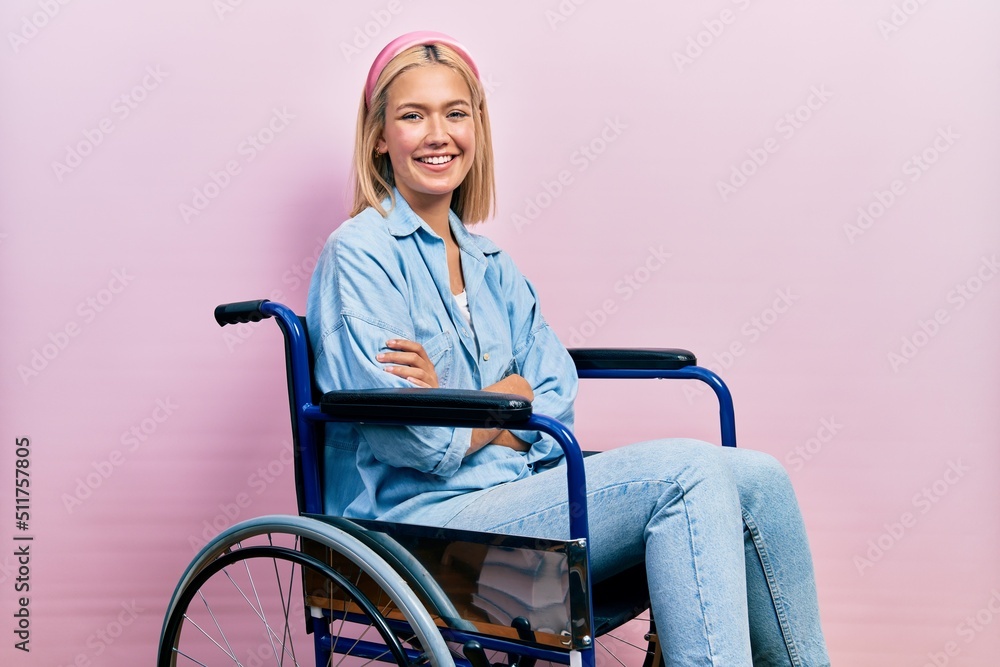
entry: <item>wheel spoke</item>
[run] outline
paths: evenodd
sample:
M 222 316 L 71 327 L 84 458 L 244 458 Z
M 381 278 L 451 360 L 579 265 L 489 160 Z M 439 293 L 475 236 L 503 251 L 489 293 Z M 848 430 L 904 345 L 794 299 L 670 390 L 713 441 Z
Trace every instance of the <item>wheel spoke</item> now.
M 251 589 L 258 604 L 254 611 L 258 611 L 258 615 L 264 626 L 266 635 L 271 648 L 272 653 L 276 660 L 276 666 L 281 667 L 281 663 L 277 662 L 278 658 L 278 652 L 275 648 L 272 634 L 274 634 L 264 614 L 264 610 L 256 586 L 253 575 L 250 571 L 249 560 L 243 561 Z M 276 576 L 277 578 L 277 560 L 273 560 Z M 279 581 L 279 590 L 280 588 L 280 579 Z M 231 577 L 229 581 L 233 581 Z M 252 604 L 247 600 L 248 604 Z M 294 570 L 294 564 L 292 568 Z
M 339 642 L 344 628 L 346 624 L 345 618 L 348 610 L 348 603 L 345 597 L 343 601 L 343 614 L 339 620 L 334 616 L 334 611 L 333 607 L 334 601 L 334 592 L 331 587 L 330 594 L 330 601 L 331 607 L 330 611 L 331 619 L 331 623 L 338 622 L 338 626 L 336 638 L 332 644 L 335 647 Z M 333 665 L 333 651 L 331 651 L 331 655 L 330 664 Z M 337 663 L 339 666 L 340 662 Z M 343 658 L 341 658 L 342 663 Z
M 208 667 L 205 663 L 201 663 L 203 662 L 197 660 L 176 648 L 173 651 L 173 652 L 184 657 L 193 662 L 196 663 L 202 667 Z
M 345 659 L 352 654 L 352 652 L 357 646 L 367 632 L 371 627 L 372 627 L 370 623 L 360 634 L 358 637 L 354 638 L 354 642 L 348 650 L 344 652 L 340 662 L 337 662 L 339 666 L 343 661 Z M 345 624 L 342 620 L 342 625 Z
M 383 657 L 389 654 L 391 652 L 387 649 L 376 656 L 372 657 L 366 663 L 362 663 L 361 667 L 364 667 L 364 665 L 368 665 L 380 660 Z
M 205 607 L 219 631 L 220 635 L 225 642 L 228 650 L 227 653 L 238 665 L 238 659 L 237 659 L 230 643 L 227 638 L 206 597 L 202 591 L 199 591 L 199 595 Z M 221 644 L 218 648 L 222 649 Z
M 619 642 L 634 648 L 643 652 L 650 653 L 648 647 L 643 647 L 638 645 L 618 636 L 614 635 L 609 632 L 603 636 L 609 637 Z M 600 643 L 599 639 L 597 643 Z
M 346 598 L 343 601 L 344 608 L 342 617 L 339 624 L 337 637 L 337 641 L 332 645 L 336 646 L 336 643 L 340 640 L 343 630 L 347 623 L 346 616 L 349 610 L 349 604 Z M 349 649 L 342 654 L 344 656 L 337 662 L 338 667 L 352 652 L 371 625 L 369 624 L 359 637 L 356 637 L 354 642 Z M 361 579 L 364 573 L 359 567 L 354 582 L 354 586 L 360 588 Z M 333 593 L 331 590 L 331 605 L 333 601 Z M 332 663 L 332 651 L 331 653 L 331 665 Z M 381 588 L 378 593 L 381 595 Z
M 292 634 L 290 617 L 291 603 L 291 590 L 294 583 L 294 579 L 290 577 L 287 599 L 283 596 L 282 602 L 283 614 L 285 621 L 282 643 L 283 644 L 282 655 L 282 663 L 284 658 L 285 648 L 284 650 L 285 638 L 287 636 L 287 642 L 290 649 L 291 658 L 294 665 L 298 665 L 297 656 L 296 657 L 294 638 Z
M 285 652 L 285 643 L 286 639 L 292 641 L 291 636 L 288 611 L 290 604 L 290 596 L 287 607 L 285 600 L 284 590 L 281 584 L 280 574 L 278 568 L 278 563 L 276 559 L 272 561 L 279 595 L 281 597 L 280 606 L 285 622 L 281 640 L 279 640 L 282 646 L 282 652 L 279 660 L 276 650 L 274 651 L 279 667 L 283 664 Z M 267 536 L 268 546 L 274 546 L 273 535 L 269 532 Z M 289 596 L 294 577 L 294 565 L 292 571 L 292 575 L 289 579 Z M 292 646 L 292 656 L 293 664 L 297 664 L 294 652 L 294 643 Z M 297 548 L 298 544 L 298 537 L 296 536 L 294 543 L 293 548 Z
M 615 661 L 623 667 L 626 667 L 625 663 L 620 659 L 618 657 L 614 652 L 607 648 L 607 646 L 599 639 L 595 639 L 597 645 L 604 649 Z
M 192 619 L 185 613 L 185 619 L 229 657 L 238 664 L 238 660 L 230 647 L 228 650 L 221 645 L 218 641 L 202 628 Z M 225 641 L 225 636 L 220 627 L 220 631 L 221 632 Z M 211 610 L 209 607 L 209 611 L 211 615 Z M 208 607 L 207 601 L 205 606 Z M 219 624 L 216 622 L 217 628 Z M 201 597 L 204 601 L 204 596 Z
M 296 566 L 293 562 L 288 580 L 288 586 L 287 597 L 283 587 L 278 567 L 278 561 L 274 558 L 273 563 L 277 587 L 280 598 L 281 609 L 285 622 L 282 637 L 279 641 L 282 647 L 281 656 L 278 663 L 279 667 L 284 664 L 284 658 L 286 651 L 286 638 L 293 665 L 297 666 L 298 662 L 295 652 L 294 639 L 292 635 L 289 617 L 292 597 L 292 588 L 294 587 Z M 298 538 L 296 537 L 293 548 L 297 549 L 299 545 Z M 273 544 L 269 533 L 268 541 Z
M 275 656 L 278 655 L 273 643 L 272 638 L 277 638 L 277 635 L 267 622 L 262 613 L 262 611 L 257 609 L 237 582 L 232 577 L 226 568 L 223 572 L 227 578 L 241 595 L 248 605 L 254 612 L 257 616 L 259 620 L 263 621 L 268 639 L 271 644 L 272 651 Z M 278 643 L 284 647 L 280 639 Z

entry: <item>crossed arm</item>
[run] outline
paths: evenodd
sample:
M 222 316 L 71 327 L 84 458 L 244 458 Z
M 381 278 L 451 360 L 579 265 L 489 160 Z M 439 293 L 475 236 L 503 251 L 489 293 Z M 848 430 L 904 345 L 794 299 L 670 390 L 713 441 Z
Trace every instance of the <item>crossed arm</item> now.
M 378 354 L 376 360 L 388 364 L 383 370 L 408 381 L 418 387 L 435 388 L 439 386 L 436 371 L 421 343 L 402 339 L 391 339 L 385 344 L 389 348 L 397 351 Z M 478 428 L 473 430 L 470 446 L 466 453 L 467 456 L 489 444 L 508 447 L 517 451 L 529 451 L 530 445 L 506 430 L 497 428 Z M 483 389 L 486 391 L 517 394 L 532 402 L 534 395 L 530 384 L 521 375 L 513 374 Z

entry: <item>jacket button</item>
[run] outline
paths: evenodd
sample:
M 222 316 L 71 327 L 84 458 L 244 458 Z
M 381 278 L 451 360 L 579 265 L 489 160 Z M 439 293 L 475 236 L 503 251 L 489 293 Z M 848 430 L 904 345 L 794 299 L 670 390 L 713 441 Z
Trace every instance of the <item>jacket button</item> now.
M 484 361 L 489 361 L 490 356 L 489 353 L 484 353 L 483 358 Z

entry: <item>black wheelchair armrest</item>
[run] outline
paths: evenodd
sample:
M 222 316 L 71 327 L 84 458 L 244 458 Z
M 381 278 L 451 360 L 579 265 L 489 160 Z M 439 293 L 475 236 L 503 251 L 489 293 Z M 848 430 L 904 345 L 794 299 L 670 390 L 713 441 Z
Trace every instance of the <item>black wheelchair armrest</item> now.
M 397 389 L 341 390 L 326 393 L 320 400 L 319 405 L 322 414 L 344 420 L 373 423 L 406 424 L 429 424 L 487 428 L 498 428 L 510 423 L 526 421 L 532 417 L 532 403 L 520 395 L 473 390 L 401 388 Z
M 688 350 L 671 348 L 650 348 L 644 349 L 622 348 L 576 348 L 568 350 L 578 370 L 616 370 L 631 369 L 654 370 L 675 370 L 696 365 L 697 360 L 694 354 Z

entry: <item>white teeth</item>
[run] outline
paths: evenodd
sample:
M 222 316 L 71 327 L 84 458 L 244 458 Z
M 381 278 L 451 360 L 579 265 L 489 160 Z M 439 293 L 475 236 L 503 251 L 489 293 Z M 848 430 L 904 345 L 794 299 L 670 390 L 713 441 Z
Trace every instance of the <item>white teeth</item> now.
M 421 161 L 430 164 L 436 165 L 443 164 L 449 162 L 453 159 L 453 156 L 432 156 L 430 157 L 417 158 Z

